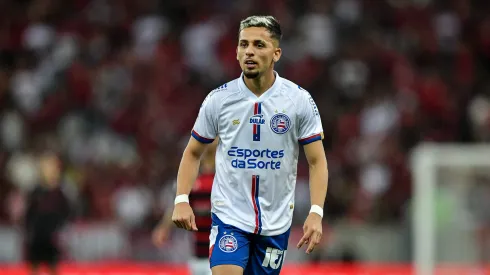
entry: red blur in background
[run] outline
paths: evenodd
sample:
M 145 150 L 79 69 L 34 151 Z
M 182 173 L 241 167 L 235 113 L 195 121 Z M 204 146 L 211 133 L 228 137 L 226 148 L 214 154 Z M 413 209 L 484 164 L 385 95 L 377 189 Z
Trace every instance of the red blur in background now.
M 185 265 L 160 264 L 150 263 L 145 264 L 128 262 L 120 263 L 105 263 L 89 263 L 85 264 L 81 263 L 74 264 L 70 263 L 65 263 L 60 266 L 60 274 L 65 275 L 84 275 L 88 274 L 93 275 L 191 275 Z M 281 272 L 281 275 L 322 275 L 326 274 L 331 275 L 410 275 L 415 274 L 413 268 L 409 265 L 383 264 L 364 264 L 360 265 L 332 264 L 291 264 L 285 266 Z M 479 267 L 473 266 L 442 266 L 437 268 L 436 275 L 459 275 L 472 274 L 485 275 L 490 274 L 490 266 Z M 20 264 L 18 265 L 8 265 L 0 266 L 1 275 L 25 275 L 30 273 L 25 265 Z

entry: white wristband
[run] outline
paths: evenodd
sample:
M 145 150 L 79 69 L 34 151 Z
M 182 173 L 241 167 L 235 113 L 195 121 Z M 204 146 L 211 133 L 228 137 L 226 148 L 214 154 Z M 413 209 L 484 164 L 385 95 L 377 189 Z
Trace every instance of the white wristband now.
M 189 203 L 189 198 L 187 194 L 183 194 L 176 196 L 174 203 L 175 206 L 176 204 L 184 202 Z
M 323 218 L 323 208 L 318 205 L 312 205 L 310 211 L 310 213 L 315 213 L 319 215 Z

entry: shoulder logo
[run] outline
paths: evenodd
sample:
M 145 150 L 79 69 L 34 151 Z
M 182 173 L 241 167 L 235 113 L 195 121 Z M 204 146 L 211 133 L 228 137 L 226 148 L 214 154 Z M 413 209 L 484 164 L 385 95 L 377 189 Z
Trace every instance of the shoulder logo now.
M 217 91 L 226 90 L 228 85 L 227 84 L 229 83 L 226 83 L 221 86 L 213 90 L 213 91 Z
M 299 89 L 306 92 L 308 97 L 309 102 L 312 108 L 313 112 L 315 116 L 319 116 L 319 114 L 317 106 L 310 93 L 300 86 L 298 84 L 298 89 Z
M 270 126 L 272 131 L 277 134 L 283 134 L 287 132 L 290 128 L 291 124 L 291 120 L 290 119 L 286 114 L 282 113 L 277 113 L 271 118 L 270 122 Z
M 240 120 L 238 119 L 236 119 L 232 121 L 232 124 L 235 125 L 239 125 L 240 124 Z
M 203 101 L 203 102 L 201 106 L 201 108 L 203 107 L 205 102 L 216 93 L 222 91 L 227 90 L 227 86 L 228 86 L 226 82 L 225 84 L 211 91 L 206 97 Z
M 201 105 L 201 109 L 203 107 L 206 102 L 207 101 L 216 93 L 218 92 L 227 90 L 227 86 L 228 86 L 226 82 L 225 84 L 215 89 L 214 89 L 209 93 L 208 94 L 203 101 Z
M 319 116 L 319 114 L 317 106 L 311 95 L 311 94 L 308 93 L 309 102 L 311 106 L 313 112 L 315 116 Z
M 237 241 L 235 237 L 231 235 L 224 235 L 219 241 L 219 247 L 223 252 L 230 253 L 236 251 L 238 247 Z

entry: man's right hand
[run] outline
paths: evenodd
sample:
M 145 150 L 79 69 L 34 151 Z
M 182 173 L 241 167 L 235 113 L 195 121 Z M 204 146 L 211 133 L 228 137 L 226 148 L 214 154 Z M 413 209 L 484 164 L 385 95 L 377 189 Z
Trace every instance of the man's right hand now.
M 185 229 L 189 231 L 197 231 L 198 229 L 195 222 L 195 217 L 192 209 L 188 203 L 186 202 L 182 202 L 175 205 L 172 217 L 172 220 L 177 227 Z

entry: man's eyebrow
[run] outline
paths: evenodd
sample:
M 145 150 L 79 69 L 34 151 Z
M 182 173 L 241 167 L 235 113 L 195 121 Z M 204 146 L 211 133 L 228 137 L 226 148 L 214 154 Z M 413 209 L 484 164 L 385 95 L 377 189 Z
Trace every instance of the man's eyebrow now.
M 266 41 L 262 39 L 257 39 L 252 41 L 254 43 L 266 43 Z M 249 42 L 249 40 L 245 39 L 240 39 L 239 42 Z

